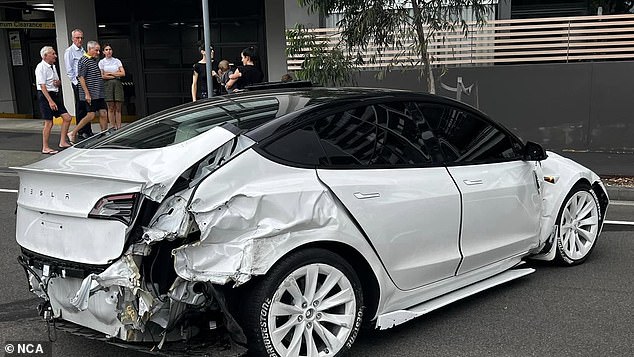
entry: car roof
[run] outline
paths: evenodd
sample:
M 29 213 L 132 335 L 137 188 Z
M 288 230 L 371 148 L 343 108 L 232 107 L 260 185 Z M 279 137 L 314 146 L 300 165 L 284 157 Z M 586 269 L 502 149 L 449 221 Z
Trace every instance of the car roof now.
M 313 88 L 260 90 L 237 93 L 222 97 L 227 100 L 255 100 L 259 97 L 264 98 L 271 98 L 275 97 L 279 100 L 294 103 L 294 109 L 290 110 L 285 114 L 259 126 L 247 131 L 246 135 L 256 141 L 261 141 L 278 132 L 280 128 L 289 126 L 297 122 L 299 116 L 308 112 L 318 112 L 362 102 L 391 101 L 407 100 L 447 104 L 486 116 L 481 113 L 476 109 L 465 104 L 451 99 L 426 93 L 421 93 L 405 90 L 377 88 L 349 87 L 334 88 L 318 87 Z

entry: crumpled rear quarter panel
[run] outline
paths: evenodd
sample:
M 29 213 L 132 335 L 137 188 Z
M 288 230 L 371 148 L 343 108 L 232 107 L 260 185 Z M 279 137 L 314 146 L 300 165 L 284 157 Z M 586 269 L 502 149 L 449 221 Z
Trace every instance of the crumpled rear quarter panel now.
M 248 150 L 221 168 L 200 184 L 194 195 L 190 208 L 201 231 L 200 241 L 173 250 L 175 270 L 183 279 L 197 281 L 209 281 L 222 284 L 232 280 L 239 284 L 245 282 L 253 275 L 263 274 L 281 257 L 300 245 L 319 240 L 341 242 L 352 246 L 370 259 L 376 266 L 380 266 L 367 242 L 327 188 L 318 179 L 314 169 L 300 169 L 277 164 L 261 156 L 252 150 Z

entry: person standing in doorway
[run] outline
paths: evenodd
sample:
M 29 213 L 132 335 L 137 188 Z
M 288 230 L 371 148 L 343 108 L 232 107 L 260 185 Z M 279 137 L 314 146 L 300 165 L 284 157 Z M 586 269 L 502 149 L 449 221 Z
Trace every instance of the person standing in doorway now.
M 192 97 L 192 101 L 208 98 L 208 94 L 206 74 L 206 54 L 204 45 L 199 46 L 199 51 L 202 57 L 198 62 L 193 65 L 193 72 L 191 92 Z M 211 59 L 213 63 L 214 54 L 213 45 L 210 51 Z
M 243 66 L 239 66 L 229 77 L 231 79 L 227 82 L 226 87 L 229 92 L 244 89 L 245 87 L 253 84 L 262 82 L 263 78 L 263 75 L 259 67 L 259 62 L 257 52 L 254 47 L 247 47 L 241 53 L 241 59 Z
M 35 72 L 37 91 L 37 99 L 42 117 L 44 120 L 44 127 L 42 133 L 42 148 L 41 152 L 44 154 L 55 154 L 59 151 L 53 149 L 48 145 L 54 117 L 62 117 L 62 126 L 59 147 L 63 149 L 71 146 L 68 142 L 66 138 L 71 119 L 63 103 L 60 93 L 60 81 L 54 64 L 57 58 L 55 50 L 50 46 L 44 46 L 40 52 L 42 60 L 36 67 Z
M 80 104 L 79 93 L 79 84 L 77 76 L 78 64 L 79 60 L 86 52 L 82 46 L 83 40 L 83 31 L 79 29 L 74 29 L 71 34 L 73 44 L 66 49 L 64 55 L 64 62 L 67 75 L 72 84 L 75 102 L 75 116 L 77 121 L 86 116 L 86 108 Z M 86 126 L 77 133 L 80 138 L 86 138 L 93 135 L 92 130 L 90 126 Z
M 98 42 L 90 40 L 87 44 L 87 53 L 78 61 L 78 78 L 80 86 L 79 92 L 80 104 L 87 108 L 86 115 L 68 135 L 69 139 L 74 142 L 77 136 L 78 130 L 87 125 L 89 125 L 94 118 L 96 112 L 99 112 L 99 119 L 102 132 L 107 129 L 107 119 L 106 104 L 104 98 L 104 84 L 98 64 L 98 59 L 100 51 L 100 46 Z
M 105 98 L 108 109 L 108 120 L 111 126 L 118 130 L 121 126 L 122 105 L 124 98 L 123 86 L 120 79 L 125 76 L 125 70 L 121 61 L 113 56 L 112 46 L 109 44 L 105 44 L 103 48 L 103 52 L 105 56 L 98 64 L 101 72 L 102 79 L 104 80 Z

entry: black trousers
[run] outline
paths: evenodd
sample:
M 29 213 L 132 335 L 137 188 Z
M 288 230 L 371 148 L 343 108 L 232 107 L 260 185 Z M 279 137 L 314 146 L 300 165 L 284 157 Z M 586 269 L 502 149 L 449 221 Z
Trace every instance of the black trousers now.
M 76 122 L 79 123 L 79 121 L 87 115 L 87 110 L 86 106 L 81 103 L 79 99 L 79 84 L 72 84 L 73 89 L 75 101 L 75 112 Z M 79 138 L 88 137 L 92 136 L 93 134 L 90 123 L 82 128 L 77 132 Z

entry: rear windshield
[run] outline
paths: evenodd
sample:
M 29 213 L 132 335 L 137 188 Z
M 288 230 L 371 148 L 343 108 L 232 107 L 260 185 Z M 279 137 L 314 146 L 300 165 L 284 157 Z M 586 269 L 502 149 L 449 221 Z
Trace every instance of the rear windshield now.
M 138 149 L 149 149 L 165 147 L 185 141 L 203 133 L 216 126 L 226 123 L 230 123 L 244 130 L 250 129 L 287 113 L 287 106 L 280 107 L 280 98 L 276 96 L 264 96 L 259 97 L 220 99 L 198 105 L 179 107 L 140 120 L 117 131 L 110 131 L 99 134 L 76 145 L 79 148 Z

